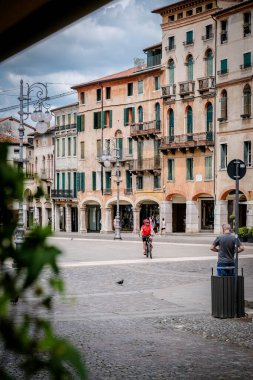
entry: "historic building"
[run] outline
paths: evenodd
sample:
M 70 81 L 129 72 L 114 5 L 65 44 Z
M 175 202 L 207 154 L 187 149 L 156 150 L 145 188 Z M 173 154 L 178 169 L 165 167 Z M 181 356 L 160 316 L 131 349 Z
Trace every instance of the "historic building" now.
M 144 217 L 159 215 L 160 204 L 163 199 L 163 186 L 161 176 L 162 165 L 160 151 L 160 139 L 162 132 L 162 104 L 160 83 L 162 74 L 161 67 L 161 44 L 144 49 L 147 54 L 147 65 L 140 61 L 133 68 L 87 83 L 81 84 L 71 87 L 78 91 L 79 107 L 79 115 L 82 121 L 82 128 L 78 130 L 79 155 L 78 160 L 78 171 L 84 173 L 85 181 L 85 190 L 77 192 L 80 206 L 80 232 L 93 231 L 109 232 L 113 230 L 116 210 L 117 193 L 115 179 L 115 156 L 117 151 L 120 164 L 120 174 L 121 180 L 119 198 L 119 203 L 121 226 L 122 231 L 138 231 Z M 110 168 L 103 167 L 103 154 L 110 154 L 112 160 Z
M 78 103 L 74 103 L 63 107 L 56 108 L 51 111 L 55 117 L 54 141 L 55 149 L 54 148 L 55 166 L 54 183 L 51 192 L 51 197 L 53 201 L 53 227 L 55 231 L 78 232 L 78 205 L 77 192 L 79 189 L 79 173 L 77 172 L 78 164 L 78 156 L 79 154 L 77 142 L 77 123 Z
M 240 188 L 239 221 L 239 226 L 253 226 L 253 179 L 252 156 L 253 125 L 252 112 L 252 80 L 253 70 L 252 66 L 253 44 L 252 19 L 253 5 L 252 1 L 244 1 L 217 12 L 213 15 L 217 26 L 216 47 L 216 68 L 217 72 L 216 83 L 216 117 L 217 121 L 216 132 L 216 197 L 215 232 L 219 233 L 220 225 L 227 221 L 231 222 L 235 211 L 235 182 L 227 174 L 227 164 L 234 159 L 240 159 L 247 165 L 246 176 L 239 181 Z

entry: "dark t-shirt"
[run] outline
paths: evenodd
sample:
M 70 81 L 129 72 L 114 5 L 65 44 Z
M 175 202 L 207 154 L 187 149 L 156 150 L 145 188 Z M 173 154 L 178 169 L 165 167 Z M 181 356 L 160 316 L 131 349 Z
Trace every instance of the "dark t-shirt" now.
M 235 247 L 235 236 L 230 233 L 226 233 L 222 235 L 217 237 L 214 242 L 213 244 L 216 248 L 218 245 L 218 251 L 219 249 L 218 256 L 218 262 L 225 263 L 234 263 Z M 238 248 L 241 244 L 241 243 L 239 239 L 238 240 Z

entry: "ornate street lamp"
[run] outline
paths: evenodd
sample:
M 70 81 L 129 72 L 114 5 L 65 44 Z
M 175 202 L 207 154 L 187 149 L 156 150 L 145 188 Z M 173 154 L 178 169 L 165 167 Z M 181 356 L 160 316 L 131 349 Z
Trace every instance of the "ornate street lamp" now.
M 20 117 L 19 132 L 19 148 L 20 146 L 18 166 L 20 171 L 23 172 L 24 157 L 23 156 L 23 150 L 24 130 L 25 132 L 24 124 L 24 120 L 27 120 L 31 115 L 31 119 L 36 123 L 36 129 L 38 133 L 42 134 L 46 132 L 50 121 L 52 117 L 51 113 L 49 111 L 50 106 L 46 102 L 48 99 L 47 85 L 39 82 L 31 85 L 27 84 L 27 89 L 24 95 L 23 81 L 21 78 L 20 83 L 20 94 L 19 98 L 20 108 L 19 112 Z M 24 234 L 25 230 L 24 226 L 23 203 L 23 198 L 19 203 L 19 214 L 17 227 L 15 233 L 15 242 L 17 247 L 23 243 L 24 239 Z M 31 104 L 34 106 L 34 112 L 31 113 L 29 108 Z M 35 96 L 35 100 L 30 99 L 33 96 Z
M 116 208 L 115 227 L 115 231 L 114 240 L 122 240 L 121 233 L 120 219 L 119 206 L 119 186 L 121 181 L 120 176 L 120 170 L 119 158 L 120 158 L 119 154 L 119 150 L 120 150 L 116 143 L 114 147 L 113 146 L 113 150 L 115 150 L 115 155 L 113 158 L 110 153 L 111 152 L 104 152 L 101 157 L 102 163 L 103 164 L 105 168 L 109 168 L 111 166 L 112 162 L 115 162 L 116 174 L 117 194 L 117 204 Z

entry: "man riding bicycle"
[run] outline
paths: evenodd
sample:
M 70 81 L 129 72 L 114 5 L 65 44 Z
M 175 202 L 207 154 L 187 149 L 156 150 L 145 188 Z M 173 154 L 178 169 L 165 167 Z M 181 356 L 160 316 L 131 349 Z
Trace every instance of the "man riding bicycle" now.
M 143 245 L 143 254 L 146 255 L 146 242 L 148 237 L 150 238 L 151 246 L 152 249 L 152 240 L 151 236 L 152 232 L 152 228 L 148 219 L 144 219 L 143 221 L 143 225 L 141 227 L 140 233 L 140 237 L 142 237 Z

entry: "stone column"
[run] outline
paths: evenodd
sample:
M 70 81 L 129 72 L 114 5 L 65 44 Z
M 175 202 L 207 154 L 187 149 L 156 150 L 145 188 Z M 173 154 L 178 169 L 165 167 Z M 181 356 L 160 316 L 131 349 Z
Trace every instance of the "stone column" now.
M 55 231 L 55 206 L 53 201 L 52 205 L 51 216 L 51 227 L 52 231 Z
M 87 233 L 86 217 L 86 213 L 87 207 L 88 206 L 84 205 L 80 208 L 80 233 Z
M 68 205 L 65 206 L 66 212 L 66 232 L 71 232 L 71 207 Z
M 46 226 L 48 225 L 48 221 L 47 212 L 45 208 L 45 203 L 42 203 L 41 211 L 42 213 L 42 226 Z
M 253 225 L 253 205 L 247 205 L 246 223 L 247 228 L 248 227 L 252 227 Z
M 39 214 L 38 209 L 35 205 L 34 208 L 34 223 L 37 223 L 39 219 Z
M 102 223 L 103 231 L 101 229 L 101 232 L 112 232 L 112 207 L 110 206 L 105 208 L 105 216 L 104 220 L 105 218 L 103 225 Z
M 60 206 L 59 206 L 55 204 L 55 209 L 54 222 L 55 220 L 54 224 L 55 223 L 54 227 L 56 232 L 60 231 Z
M 185 232 L 188 233 L 194 233 L 199 232 L 199 215 L 198 202 L 196 201 L 186 201 L 186 228 Z
M 172 201 L 162 201 L 160 204 L 160 216 L 159 214 L 160 220 L 160 226 L 161 228 L 161 224 L 162 218 L 164 218 L 166 223 L 166 233 L 172 233 Z
M 216 201 L 214 213 L 214 234 L 220 234 L 221 232 L 221 228 L 222 224 L 227 223 L 228 217 L 227 201 L 226 200 L 222 200 L 220 201 Z
M 135 207 L 137 208 L 133 208 L 133 233 L 139 233 L 140 229 L 140 209 L 141 211 L 140 207 Z

